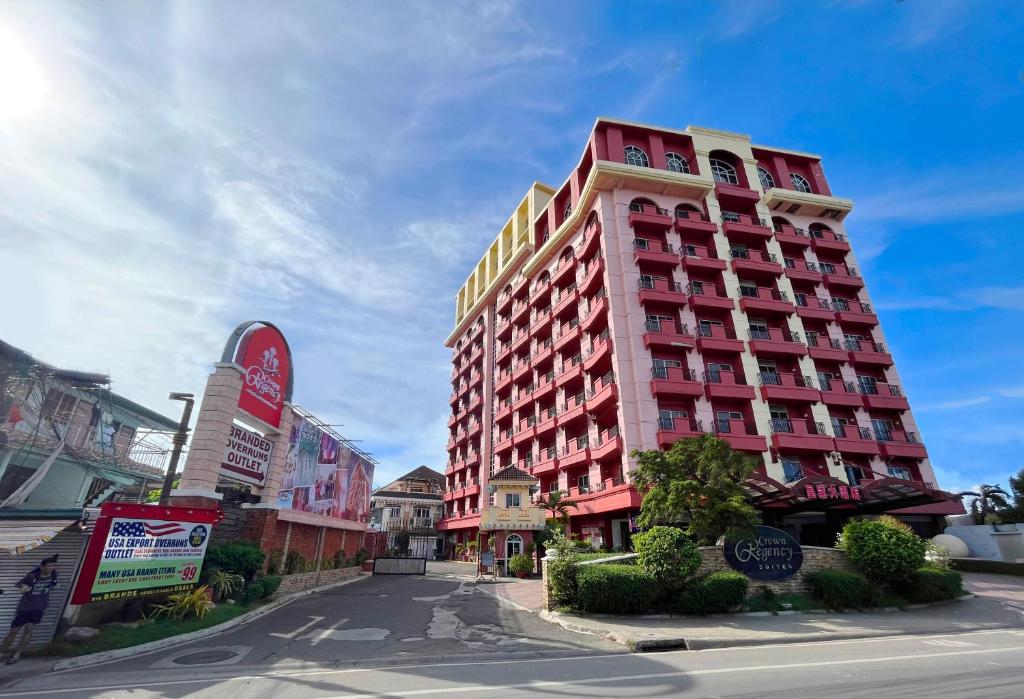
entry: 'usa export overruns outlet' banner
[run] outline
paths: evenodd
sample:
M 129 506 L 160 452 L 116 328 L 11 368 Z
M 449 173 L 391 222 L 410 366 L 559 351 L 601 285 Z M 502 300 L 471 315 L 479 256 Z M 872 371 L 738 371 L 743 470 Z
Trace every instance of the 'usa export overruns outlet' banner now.
M 108 521 L 97 520 L 97 529 L 83 565 L 82 574 L 73 599 L 75 603 L 94 602 L 185 591 L 190 590 L 197 582 L 212 529 L 210 510 L 137 506 L 123 516 L 110 517 Z M 184 510 L 183 514 L 198 514 L 198 517 L 161 518 L 161 510 Z M 99 538 L 101 524 L 105 525 L 105 537 Z

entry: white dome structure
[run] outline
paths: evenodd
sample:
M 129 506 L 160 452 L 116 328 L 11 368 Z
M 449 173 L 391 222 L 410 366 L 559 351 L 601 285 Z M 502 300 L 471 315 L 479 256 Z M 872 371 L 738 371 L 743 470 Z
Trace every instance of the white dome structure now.
M 969 554 L 969 547 L 963 540 L 953 535 L 947 534 L 940 534 L 930 539 L 934 544 L 945 549 L 949 552 L 951 558 L 966 558 Z

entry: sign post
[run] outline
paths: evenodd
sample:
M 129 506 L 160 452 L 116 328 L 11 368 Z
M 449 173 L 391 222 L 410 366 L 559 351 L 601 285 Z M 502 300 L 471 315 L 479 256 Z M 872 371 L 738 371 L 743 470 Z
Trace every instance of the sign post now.
M 803 564 L 803 553 L 799 542 L 787 532 L 769 526 L 755 526 L 755 538 L 747 538 L 735 542 L 726 540 L 724 550 L 725 559 L 734 569 L 752 579 L 766 581 L 776 581 L 786 579 L 796 574 Z

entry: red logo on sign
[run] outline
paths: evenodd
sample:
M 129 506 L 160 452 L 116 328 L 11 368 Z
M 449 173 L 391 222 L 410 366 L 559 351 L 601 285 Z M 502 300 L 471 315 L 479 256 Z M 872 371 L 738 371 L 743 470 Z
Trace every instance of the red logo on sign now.
M 248 331 L 239 344 L 235 361 L 242 366 L 244 371 L 244 381 L 237 407 L 273 427 L 279 427 L 291 368 L 289 362 L 287 347 L 283 337 L 275 328 L 262 327 Z

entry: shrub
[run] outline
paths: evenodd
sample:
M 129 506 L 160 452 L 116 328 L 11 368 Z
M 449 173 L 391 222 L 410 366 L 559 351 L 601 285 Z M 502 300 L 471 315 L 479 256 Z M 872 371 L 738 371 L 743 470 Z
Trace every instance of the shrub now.
M 184 592 L 170 595 L 164 603 L 155 606 L 153 617 L 166 616 L 173 619 L 185 619 L 194 617 L 202 620 L 214 605 L 207 597 L 207 586 L 203 585 L 196 588 L 189 592 Z
M 729 612 L 742 605 L 746 599 L 749 581 L 743 574 L 731 571 L 721 571 L 702 576 L 690 582 L 676 600 L 673 606 L 677 613 L 693 615 L 703 615 Z
M 509 561 L 509 568 L 512 573 L 517 575 L 521 573 L 529 574 L 533 572 L 533 559 L 523 554 L 515 554 Z
M 215 599 L 220 600 L 225 599 L 234 592 L 242 589 L 245 583 L 243 576 L 218 569 L 213 571 L 210 576 L 210 585 L 214 591 Z
M 276 592 L 280 586 L 282 581 L 282 577 L 277 575 L 269 575 L 262 578 L 261 582 L 263 590 L 263 597 L 268 597 Z
M 300 573 L 305 571 L 306 565 L 304 557 L 297 551 L 289 551 L 285 558 L 284 567 L 284 573 L 288 575 Z
M 951 559 L 951 568 L 964 572 L 990 573 L 1020 576 L 1024 576 L 1024 563 L 1016 563 L 1003 561 L 971 559 Z
M 356 553 L 354 559 L 354 565 L 361 566 L 369 557 L 369 552 L 364 548 L 360 548 Z
M 593 564 L 579 567 L 577 571 L 577 584 L 576 605 L 580 610 L 593 613 L 640 614 L 650 611 L 659 593 L 659 585 L 653 576 L 636 566 L 609 564 Z
M 879 590 L 862 575 L 833 569 L 828 569 L 808 574 L 805 579 L 807 584 L 815 598 L 819 600 L 829 609 L 840 610 L 852 608 L 859 609 L 877 606 L 880 595 Z
M 839 546 L 862 573 L 873 580 L 890 582 L 904 579 L 925 564 L 926 542 L 901 523 L 897 526 L 883 519 L 874 520 L 852 521 L 846 524 L 840 537 Z
M 204 574 L 217 569 L 241 575 L 247 580 L 251 580 L 256 573 L 262 568 L 265 556 L 264 552 L 254 543 L 243 541 L 238 541 L 208 546 L 204 563 Z
M 695 573 L 702 561 L 697 547 L 682 530 L 672 527 L 658 526 L 632 537 L 638 555 L 637 562 L 644 571 L 655 578 L 664 588 L 671 589 L 681 587 L 684 581 Z
M 913 603 L 923 603 L 943 601 L 957 598 L 963 594 L 961 574 L 956 571 L 927 566 L 914 571 L 906 580 L 898 582 L 894 586 L 896 592 L 907 601 Z
M 548 570 L 549 593 L 552 601 L 556 606 L 573 605 L 577 597 L 577 565 L 580 560 L 578 554 L 567 552 L 546 563 Z
M 265 591 L 264 579 L 261 578 L 254 581 L 247 585 L 243 591 L 241 597 L 241 602 L 248 604 L 253 602 L 266 596 Z

